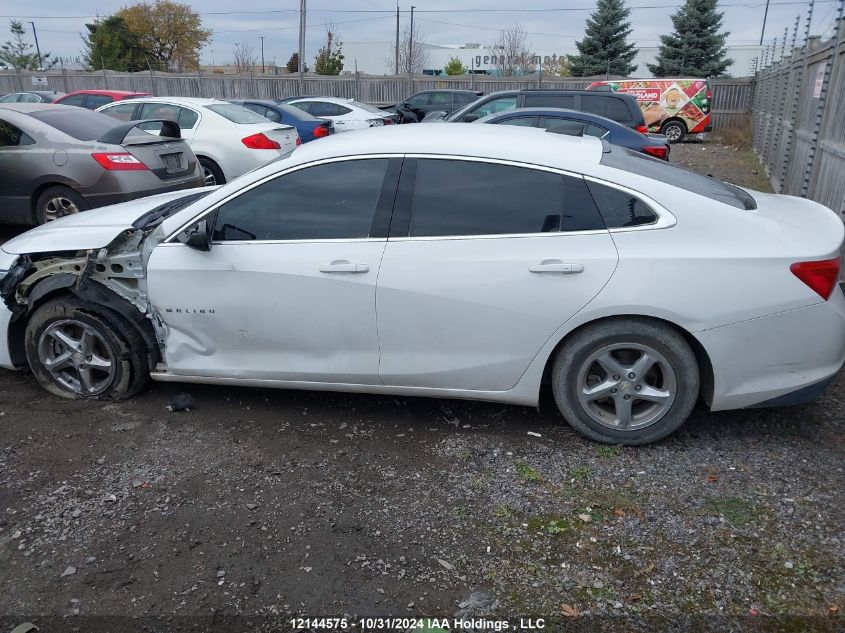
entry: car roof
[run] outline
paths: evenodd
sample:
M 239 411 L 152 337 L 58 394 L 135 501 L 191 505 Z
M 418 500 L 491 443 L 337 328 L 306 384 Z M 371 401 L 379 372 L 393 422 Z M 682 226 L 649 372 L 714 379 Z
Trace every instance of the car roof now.
M 612 119 L 588 112 L 563 108 L 543 107 L 529 107 L 527 108 L 519 108 L 492 114 L 476 121 L 482 121 L 485 119 L 504 119 L 509 118 L 509 115 L 536 116 L 547 116 L 568 117 L 596 122 L 603 124 L 617 126 L 627 130 L 632 129 Z
M 147 93 L 132 91 L 89 89 L 82 90 L 77 90 L 66 94 L 69 95 L 88 94 L 93 95 L 116 96 L 139 95 L 146 95 Z
M 333 135 L 314 143 L 305 144 L 290 157 L 298 163 L 338 157 L 371 154 L 427 154 L 509 160 L 568 170 L 577 170 L 585 163 L 599 164 L 604 149 L 600 140 L 590 137 L 574 137 L 551 133 L 535 128 L 508 126 L 438 123 L 387 126 Z
M 465 89 L 428 89 L 430 90 L 425 90 L 414 93 L 414 95 L 418 94 L 437 93 L 451 93 L 470 94 L 479 96 L 483 96 L 480 91 Z
M 171 103 L 187 105 L 200 106 L 219 104 L 230 104 L 230 102 L 225 100 L 210 98 L 182 97 L 178 96 L 166 97 L 145 96 L 132 100 L 132 102 L 167 103 Z
M 80 109 L 75 106 L 70 106 L 61 104 L 47 103 L 29 103 L 11 102 L 9 103 L 0 103 L 0 108 L 26 114 L 33 112 L 58 109 L 67 110 L 71 110 L 76 112 Z
M 357 105 L 358 103 L 353 99 L 334 97 L 312 96 L 314 97 L 301 97 L 296 100 L 317 100 L 332 103 L 344 105 Z

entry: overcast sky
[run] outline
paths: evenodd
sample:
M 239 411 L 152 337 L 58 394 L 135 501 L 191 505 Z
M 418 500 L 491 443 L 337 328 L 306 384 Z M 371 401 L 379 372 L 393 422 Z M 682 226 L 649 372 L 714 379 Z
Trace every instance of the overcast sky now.
M 434 44 L 491 43 L 499 29 L 519 21 L 529 33 L 529 42 L 533 51 L 575 52 L 574 40 L 582 38 L 585 21 L 592 7 L 590 0 L 535 0 L 527 4 L 510 0 L 416 0 L 415 27 L 420 29 L 426 41 Z M 297 48 L 299 3 L 295 0 L 248 0 L 235 3 L 230 0 L 204 0 L 189 2 L 202 16 L 204 24 L 214 32 L 212 41 L 202 52 L 203 63 L 226 63 L 231 59 L 234 42 L 249 41 L 257 52 L 260 48 L 260 36 L 265 35 L 265 60 L 283 65 Z M 80 34 L 85 31 L 84 25 L 98 15 L 104 17 L 124 6 L 126 2 L 46 0 L 4 0 L 0 13 L 5 23 L 11 18 L 35 21 L 42 51 L 65 57 L 78 57 L 82 48 Z M 381 10 L 395 11 L 395 0 L 308 0 L 307 60 L 311 62 L 325 34 L 325 22 L 334 23 L 343 41 L 392 41 L 395 36 L 395 14 L 377 13 Z M 671 31 L 670 15 L 681 0 L 629 0 L 633 32 L 631 40 L 642 46 L 656 46 L 660 35 Z M 728 42 L 734 44 L 758 44 L 766 2 L 758 0 L 721 0 L 725 27 L 730 33 Z M 766 43 L 783 35 L 784 27 L 788 27 L 790 39 L 796 15 L 801 15 L 800 39 L 808 6 L 807 0 L 771 0 L 765 38 Z M 836 8 L 836 0 L 817 0 L 812 29 L 813 34 L 830 35 Z M 407 12 L 410 8 L 409 0 L 403 0 L 400 9 Z M 243 9 L 245 13 L 214 14 L 218 12 L 232 12 L 232 8 Z M 546 8 L 565 9 L 553 12 L 533 11 Z M 402 13 L 402 24 L 408 22 L 408 13 Z M 490 9 L 511 9 L 507 12 L 497 12 Z

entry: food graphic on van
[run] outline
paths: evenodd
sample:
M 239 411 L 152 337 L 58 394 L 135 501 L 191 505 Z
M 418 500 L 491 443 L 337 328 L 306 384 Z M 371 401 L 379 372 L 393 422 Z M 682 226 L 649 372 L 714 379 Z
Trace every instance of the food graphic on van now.
M 678 142 L 688 134 L 699 134 L 712 130 L 711 114 L 711 93 L 707 80 L 692 78 L 688 79 L 639 79 L 594 82 L 586 90 L 612 91 L 630 94 L 634 96 L 642 109 L 649 131 L 665 134 L 670 142 Z

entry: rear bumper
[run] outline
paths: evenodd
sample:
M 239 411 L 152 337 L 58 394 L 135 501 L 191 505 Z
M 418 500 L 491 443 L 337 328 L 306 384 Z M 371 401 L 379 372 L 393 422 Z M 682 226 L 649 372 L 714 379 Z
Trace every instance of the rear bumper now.
M 709 355 L 714 371 L 711 411 L 759 406 L 775 406 L 807 402 L 817 396 L 836 375 L 845 362 L 845 295 L 838 287 L 828 301 L 810 306 L 700 332 L 695 334 Z
M 141 186 L 124 186 L 123 190 L 115 187 L 103 192 L 99 186 L 90 190 L 80 190 L 80 193 L 92 207 L 100 207 L 125 202 L 144 197 L 185 189 L 204 186 L 204 180 L 200 172 L 190 177 L 171 181 L 163 181 L 150 174 L 143 174 L 156 179 L 145 183 Z

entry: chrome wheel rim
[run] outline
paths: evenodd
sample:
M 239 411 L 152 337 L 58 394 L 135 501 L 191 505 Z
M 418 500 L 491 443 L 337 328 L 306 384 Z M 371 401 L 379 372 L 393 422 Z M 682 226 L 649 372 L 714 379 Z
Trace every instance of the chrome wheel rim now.
M 667 359 L 655 349 L 645 345 L 634 343 L 619 343 L 605 346 L 589 356 L 579 369 L 576 386 L 578 400 L 583 410 L 594 420 L 603 426 L 617 430 L 630 431 L 645 428 L 658 422 L 669 410 L 674 402 L 677 391 L 677 381 L 675 373 Z
M 49 222 L 64 216 L 78 213 L 79 209 L 75 203 L 66 197 L 58 196 L 48 200 L 45 209 L 44 218 L 45 222 Z
M 43 331 L 39 339 L 38 346 L 39 361 L 57 383 L 76 394 L 89 396 L 101 394 L 108 389 L 114 377 L 115 371 L 115 360 L 112 352 L 105 340 L 93 327 L 75 319 L 65 319 L 53 323 Z
M 208 167 L 202 166 L 205 186 L 213 186 L 217 184 L 216 179 L 212 171 Z
M 668 140 L 673 141 L 677 141 L 681 136 L 681 130 L 679 126 L 675 125 L 669 125 L 665 130 L 665 134 Z

